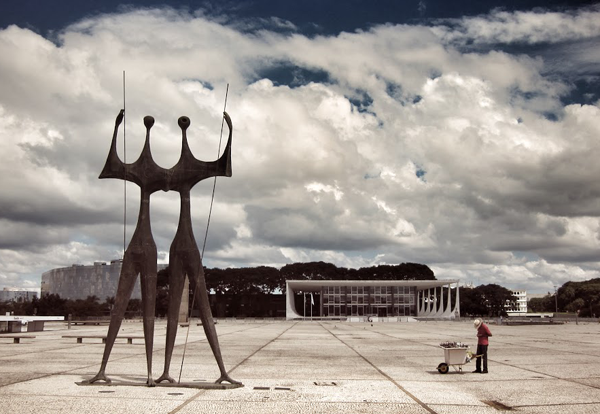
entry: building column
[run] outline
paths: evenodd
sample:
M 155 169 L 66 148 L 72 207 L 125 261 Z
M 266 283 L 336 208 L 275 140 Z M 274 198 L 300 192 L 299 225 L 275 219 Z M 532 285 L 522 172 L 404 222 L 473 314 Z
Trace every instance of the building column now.
M 432 288 L 428 289 L 428 294 L 429 308 L 427 317 L 428 316 L 432 316 L 433 313 L 435 309 L 435 295 L 432 295 L 431 290 L 431 289 Z M 432 297 L 432 296 L 434 296 L 433 300 Z
M 455 306 L 452 312 L 452 313 L 456 318 L 456 316 L 460 317 L 460 307 L 459 288 L 459 283 L 457 280 L 456 285 L 456 301 Z
M 447 317 L 451 317 L 452 314 L 451 309 L 451 284 L 448 284 L 448 294 L 447 305 L 445 310 L 443 316 Z
M 441 291 L 440 302 L 439 307 L 436 313 L 436 317 L 440 317 L 443 316 L 444 308 L 444 287 L 442 286 L 440 287 Z
M 295 292 L 290 287 L 288 282 L 286 280 L 286 320 L 301 319 L 301 315 L 297 311 L 295 305 Z
M 324 292 L 324 288 L 325 287 L 321 286 L 321 292 L 319 308 L 319 316 L 322 317 L 323 317 L 323 304 Z

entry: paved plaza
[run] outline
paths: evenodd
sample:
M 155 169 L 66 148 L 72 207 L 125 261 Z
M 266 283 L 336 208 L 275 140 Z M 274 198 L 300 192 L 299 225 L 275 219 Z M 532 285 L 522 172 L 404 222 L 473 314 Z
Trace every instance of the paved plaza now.
M 75 334 L 90 335 L 106 333 L 107 326 L 74 326 L 69 331 L 64 323 L 48 323 L 45 330 L 17 344 L 0 334 L 0 413 L 228 413 L 495 413 L 506 410 L 522 413 L 600 413 L 600 324 L 511 326 L 490 325 L 489 374 L 474 374 L 474 361 L 463 366 L 463 373 L 453 370 L 443 376 L 435 369 L 445 358 L 439 342 L 456 341 L 469 343 L 475 348 L 475 331 L 471 322 L 351 323 L 310 321 L 309 322 L 255 321 L 219 321 L 217 328 L 225 364 L 232 377 L 245 383 L 242 389 L 202 389 L 177 387 L 113 386 L 80 386 L 75 383 L 92 377 L 98 370 L 104 347 L 100 339 L 84 339 L 82 343 L 61 336 Z M 171 369 L 172 376 L 186 383 L 214 381 L 219 373 L 201 327 L 193 323 L 189 331 L 182 370 L 182 359 L 187 330 L 180 327 Z M 136 338 L 131 345 L 124 339 L 117 339 L 106 373 L 114 380 L 144 383 L 146 374 L 144 341 Z M 166 323 L 158 321 L 155 333 L 154 378 L 162 373 Z M 121 331 L 122 335 L 142 335 L 140 322 L 124 322 Z

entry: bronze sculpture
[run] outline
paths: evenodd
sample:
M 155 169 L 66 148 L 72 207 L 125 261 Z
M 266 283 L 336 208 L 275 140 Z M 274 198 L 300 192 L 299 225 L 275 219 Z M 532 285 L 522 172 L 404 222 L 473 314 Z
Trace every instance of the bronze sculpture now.
M 110 150 L 104 167 L 99 178 L 118 178 L 136 183 L 141 188 L 140 207 L 136 229 L 125 252 L 112 315 L 107 335 L 103 357 L 100 369 L 97 375 L 86 382 L 91 383 L 102 380 L 110 384 L 111 380 L 105 375 L 106 366 L 113 346 L 125 313 L 138 273 L 140 274 L 143 314 L 143 326 L 145 341 L 147 368 L 148 372 L 147 385 L 152 386 L 156 385 L 152 376 L 152 360 L 157 271 L 157 249 L 152 235 L 150 221 L 150 194 L 165 188 L 166 170 L 158 166 L 152 158 L 149 139 L 150 135 L 150 130 L 154 123 L 154 119 L 148 115 L 143 119 L 146 127 L 146 138 L 144 147 L 138 159 L 133 164 L 125 164 L 118 157 L 116 145 L 117 133 L 124 116 L 122 109 L 116 119 Z
M 152 361 L 157 270 L 157 251 L 150 227 L 150 195 L 159 190 L 180 192 L 181 208 L 178 228 L 170 249 L 169 301 L 164 373 L 156 382 L 175 381 L 168 375 L 177 329 L 179 308 L 186 275 L 199 298 L 200 315 L 206 336 L 222 375 L 215 383 L 229 382 L 234 385 L 242 384 L 231 379 L 224 368 L 216 331 L 209 304 L 201 257 L 193 235 L 190 211 L 190 190 L 198 182 L 209 177 L 231 176 L 231 154 L 232 124 L 229 115 L 223 112 L 229 131 L 228 141 L 223 155 L 217 161 L 205 162 L 195 159 L 188 146 L 186 131 L 190 124 L 189 118 L 181 117 L 178 122 L 182 130 L 182 151 L 178 163 L 172 168 L 167 170 L 157 165 L 152 158 L 150 147 L 150 131 L 155 119 L 149 116 L 143 117 L 146 128 L 146 141 L 139 158 L 133 164 L 125 164 L 118 157 L 116 145 L 117 133 L 124 116 L 122 109 L 116 119 L 110 150 L 105 165 L 99 178 L 115 178 L 133 182 L 139 186 L 141 192 L 140 209 L 137 225 L 131 240 L 125 252 L 113 312 L 110 323 L 100 370 L 93 378 L 82 383 L 92 384 L 98 381 L 112 383 L 105 373 L 107 363 L 125 313 L 138 273 L 141 281 L 143 314 L 143 323 L 148 377 L 146 383 L 149 387 L 157 385 L 152 376 Z
M 201 257 L 193 233 L 190 210 L 190 191 L 195 184 L 209 177 L 224 176 L 230 177 L 232 173 L 231 168 L 231 155 L 232 123 L 229 116 L 225 111 L 224 116 L 229 129 L 228 140 L 223 154 L 218 160 L 211 162 L 200 161 L 194 157 L 189 148 L 186 131 L 190 124 L 189 118 L 180 116 L 178 123 L 182 131 L 182 148 L 179 161 L 169 172 L 169 190 L 180 192 L 181 207 L 178 228 L 170 248 L 169 263 L 169 291 L 168 316 L 165 355 L 164 372 L 156 382 L 168 381 L 172 384 L 176 381 L 169 375 L 169 368 L 173 351 L 178 325 L 178 315 L 186 274 L 199 304 L 200 316 L 205 333 L 222 375 L 216 382 L 228 381 L 233 384 L 242 384 L 229 377 L 225 369 L 220 351 L 217 335 L 209 303 Z

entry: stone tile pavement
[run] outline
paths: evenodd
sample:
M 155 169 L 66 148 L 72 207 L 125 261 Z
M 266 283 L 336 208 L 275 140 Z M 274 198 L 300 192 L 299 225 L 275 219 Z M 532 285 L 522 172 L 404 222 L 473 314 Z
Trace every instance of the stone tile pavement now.
M 220 321 L 217 326 L 221 348 L 226 366 L 232 377 L 245 383 L 243 388 L 216 390 L 174 387 L 116 386 L 77 386 L 77 382 L 90 378 L 97 372 L 103 351 L 101 340 L 86 340 L 81 344 L 61 336 L 72 333 L 103 334 L 108 327 L 75 326 L 68 330 L 64 323 L 50 323 L 44 332 L 35 332 L 36 339 L 23 339 L 19 345 L 0 335 L 0 413 L 235 413 L 441 413 L 495 413 L 508 410 L 523 413 L 600 413 L 600 324 L 570 324 L 551 326 L 490 326 L 493 333 L 489 351 L 489 375 L 473 374 L 474 361 L 463 366 L 463 373 L 453 370 L 443 376 L 435 369 L 445 358 L 439 342 L 458 341 L 475 345 L 475 331 L 470 322 L 367 323 L 257 321 Z M 186 346 L 186 328 L 180 328 L 170 374 L 186 383 L 216 380 L 219 373 L 201 327 L 192 324 Z M 131 346 L 124 340 L 117 340 L 106 372 L 111 378 L 143 384 L 147 375 L 143 341 L 137 339 Z M 162 372 L 166 325 L 159 321 L 156 326 L 153 373 L 156 379 Z M 142 323 L 123 323 L 122 333 L 142 334 Z

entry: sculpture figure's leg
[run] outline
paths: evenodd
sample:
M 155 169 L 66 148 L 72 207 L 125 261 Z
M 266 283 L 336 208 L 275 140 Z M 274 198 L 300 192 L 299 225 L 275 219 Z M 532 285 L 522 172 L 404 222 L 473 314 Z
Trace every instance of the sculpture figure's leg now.
M 169 278 L 169 290 L 168 294 L 169 300 L 168 304 L 167 323 L 166 342 L 165 353 L 164 370 L 162 374 L 155 382 L 159 383 L 166 380 L 171 383 L 177 382 L 169 375 L 169 370 L 173 352 L 178 326 L 178 322 L 179 312 L 183 290 L 185 283 L 185 274 L 183 270 L 181 259 L 176 252 L 170 251 L 169 268 L 170 273 Z
M 137 273 L 132 255 L 126 251 L 118 284 L 117 292 L 114 306 L 108 331 L 106 341 L 103 357 L 100 369 L 98 373 L 92 379 L 84 381 L 86 383 L 93 383 L 101 380 L 109 383 L 112 381 L 105 375 L 105 371 L 109 358 L 110 354 L 121 325 L 130 298 L 136 281 Z
M 241 382 L 234 380 L 228 375 L 223 362 L 217 335 L 211 311 L 201 259 L 198 251 L 196 251 L 193 258 L 188 262 L 187 273 L 190 280 L 190 284 L 195 293 L 197 300 L 203 327 L 210 346 L 219 368 L 221 376 L 215 383 L 220 383 L 226 381 L 232 384 L 241 384 Z
M 142 304 L 143 314 L 143 326 L 146 352 L 147 368 L 147 386 L 155 386 L 154 379 L 152 373 L 152 361 L 155 317 L 156 289 L 157 279 L 157 268 L 156 247 L 146 246 L 144 270 L 140 273 L 141 281 Z

